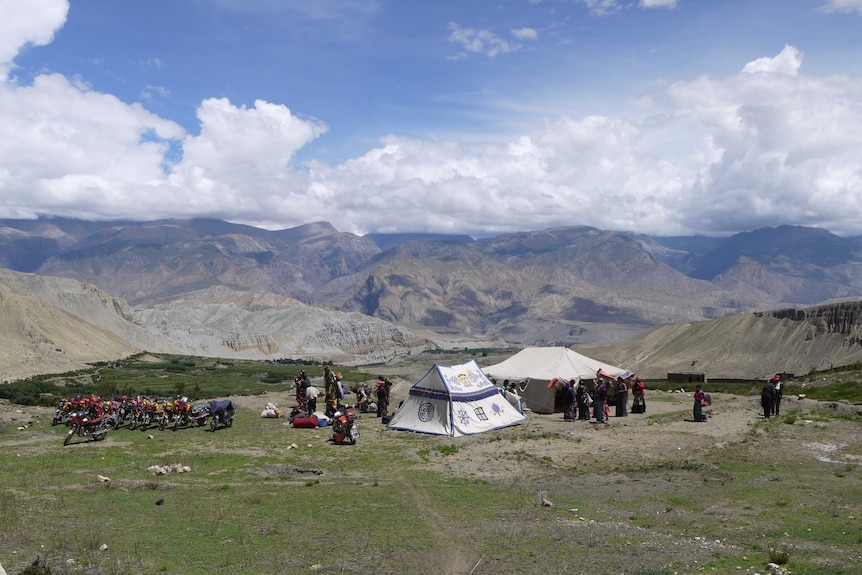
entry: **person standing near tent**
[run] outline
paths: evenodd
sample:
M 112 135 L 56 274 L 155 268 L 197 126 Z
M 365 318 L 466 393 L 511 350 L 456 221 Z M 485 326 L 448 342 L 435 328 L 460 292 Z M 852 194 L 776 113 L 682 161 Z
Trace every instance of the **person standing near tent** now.
M 589 410 L 591 399 L 586 386 L 582 382 L 577 386 L 576 397 L 578 409 L 578 419 L 583 420 L 589 420 L 590 418 Z
M 604 424 L 608 424 L 606 417 L 607 402 L 608 396 L 606 380 L 602 377 L 597 380 L 598 387 L 595 392 L 595 399 L 594 403 L 595 413 L 595 417 L 598 422 Z
M 385 377 L 383 380 L 378 382 L 377 393 L 378 407 L 377 416 L 383 418 L 387 417 L 389 405 L 392 382 Z
M 632 386 L 633 404 L 631 410 L 632 413 L 645 413 L 645 386 L 643 381 L 637 376 Z
M 618 377 L 616 384 L 615 407 L 616 407 L 615 416 L 618 417 L 625 417 L 628 415 L 627 411 L 628 389 L 624 379 L 622 377 Z
M 775 388 L 773 379 L 769 379 L 763 387 L 761 393 L 761 405 L 763 412 L 765 418 L 769 418 L 772 414 L 775 395 Z
M 616 406 L 616 400 L 617 386 L 612 376 L 608 378 L 604 378 L 606 385 L 607 391 L 606 414 L 606 418 L 609 414 L 609 409 L 611 405 Z
M 385 383 L 384 377 L 379 374 L 377 383 L 374 391 L 376 400 L 376 417 L 381 417 L 381 395 L 383 392 L 383 387 Z
M 569 421 L 574 421 L 576 418 L 575 409 L 576 411 L 576 396 L 575 391 L 577 383 L 573 378 L 568 382 L 563 382 L 563 400 L 565 408 L 564 411 L 564 420 Z
M 773 414 L 777 416 L 780 414 L 780 404 L 783 392 L 783 382 L 780 374 L 776 374 L 772 379 L 775 391 L 774 395 L 773 404 Z

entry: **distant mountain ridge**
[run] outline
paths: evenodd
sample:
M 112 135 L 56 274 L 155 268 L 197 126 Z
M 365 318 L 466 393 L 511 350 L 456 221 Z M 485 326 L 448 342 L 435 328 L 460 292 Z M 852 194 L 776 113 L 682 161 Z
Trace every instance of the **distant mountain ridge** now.
M 212 219 L 164 220 L 149 222 L 88 222 L 58 219 L 0 220 L 0 264 L 8 269 L 80 280 L 127 301 L 138 315 L 151 310 L 186 310 L 193 303 L 204 307 L 214 292 L 264 294 L 291 299 L 325 312 L 358 313 L 395 324 L 472 338 L 505 340 L 515 345 L 592 345 L 622 341 L 658 325 L 715 319 L 748 312 L 816 305 L 828 301 L 862 298 L 862 244 L 858 238 L 842 238 L 823 230 L 793 226 L 760 229 L 726 238 L 661 238 L 576 226 L 504 234 L 482 239 L 434 234 L 376 234 L 364 236 L 341 232 L 325 221 L 274 231 Z

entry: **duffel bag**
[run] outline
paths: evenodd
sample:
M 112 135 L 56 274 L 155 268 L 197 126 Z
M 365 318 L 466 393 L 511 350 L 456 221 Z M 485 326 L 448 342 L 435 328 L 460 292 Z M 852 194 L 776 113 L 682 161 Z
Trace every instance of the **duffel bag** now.
M 293 419 L 291 423 L 292 427 L 297 428 L 314 428 L 318 427 L 318 421 L 316 417 L 312 416 L 304 416 L 300 417 L 298 416 Z

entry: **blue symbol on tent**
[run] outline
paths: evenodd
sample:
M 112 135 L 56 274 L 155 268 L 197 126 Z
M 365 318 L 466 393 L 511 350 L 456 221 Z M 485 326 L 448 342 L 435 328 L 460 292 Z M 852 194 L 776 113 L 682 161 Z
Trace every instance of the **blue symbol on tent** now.
M 480 406 L 481 407 L 478 407 L 474 408 L 474 412 L 479 420 L 482 421 L 488 421 L 488 417 L 485 413 L 484 408 Z
M 465 426 L 470 424 L 470 418 L 469 413 L 463 408 L 458 411 L 458 417 L 462 425 L 466 425 Z
M 429 402 L 425 402 L 420 405 L 418 411 L 418 416 L 419 420 L 423 422 L 427 422 L 431 420 L 434 415 L 434 405 Z
M 502 415 L 503 411 L 503 407 L 500 405 L 496 403 L 492 403 L 491 410 L 492 408 L 492 413 L 497 416 L 498 416 Z

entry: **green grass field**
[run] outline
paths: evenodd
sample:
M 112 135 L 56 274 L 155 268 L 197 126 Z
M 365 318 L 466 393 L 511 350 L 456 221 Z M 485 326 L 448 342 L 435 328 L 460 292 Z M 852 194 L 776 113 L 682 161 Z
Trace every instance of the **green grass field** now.
M 78 440 L 64 448 L 65 426 L 52 426 L 46 417 L 21 432 L 13 423 L 0 428 L 0 564 L 15 575 L 41 557 L 51 573 L 201 575 L 311 573 L 421 573 L 440 574 L 599 573 L 641 575 L 764 572 L 768 560 L 781 559 L 794 575 L 854 575 L 862 570 L 862 469 L 854 463 L 837 464 L 799 457 L 800 444 L 846 436 L 845 452 L 860 457 L 860 417 L 786 411 L 783 419 L 756 423 L 740 439 L 655 463 L 597 452 L 594 436 L 573 437 L 546 423 L 513 427 L 479 436 L 454 439 L 384 430 L 378 419 L 365 415 L 358 421 L 363 435 L 355 446 L 332 445 L 327 428 L 294 430 L 281 419 L 259 419 L 259 408 L 245 407 L 229 429 L 188 428 L 175 431 L 111 431 L 104 442 Z M 217 368 L 208 360 L 170 359 L 138 370 L 127 363 L 115 372 L 102 365 L 99 385 L 111 380 L 118 387 L 172 393 L 180 381 L 207 397 L 286 389 L 286 383 L 261 383 L 275 371 L 291 378 L 298 367 L 240 362 Z M 147 467 L 177 463 L 189 466 L 192 472 L 154 476 Z M 494 465 L 517 470 L 490 480 L 475 470 Z M 682 414 L 655 418 L 649 433 L 659 433 Z M 538 445 L 550 449 L 550 455 L 533 455 Z M 554 503 L 549 508 L 539 505 L 540 495 Z M 348 379 L 361 380 L 365 375 L 355 370 Z

